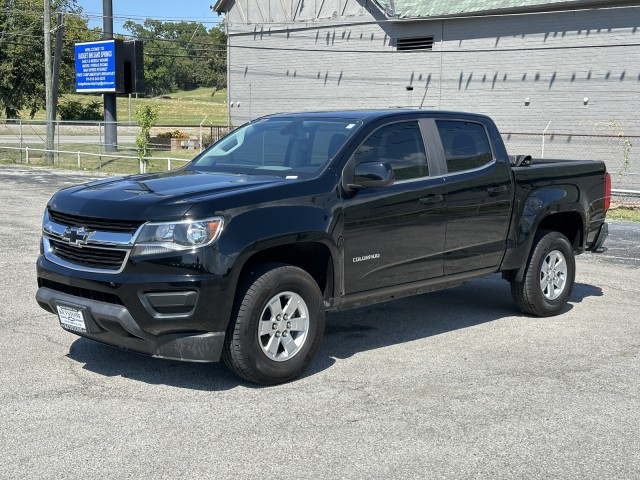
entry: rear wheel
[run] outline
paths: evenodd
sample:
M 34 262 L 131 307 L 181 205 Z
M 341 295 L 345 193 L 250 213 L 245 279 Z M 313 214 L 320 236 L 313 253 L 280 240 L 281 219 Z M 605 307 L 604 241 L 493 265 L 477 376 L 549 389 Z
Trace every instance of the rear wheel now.
M 294 266 L 277 264 L 267 264 L 257 268 L 248 277 L 238 299 L 227 333 L 222 359 L 229 369 L 242 378 L 259 384 L 278 384 L 294 379 L 308 367 L 320 346 L 324 330 L 324 316 L 322 295 L 316 283 L 308 273 Z
M 567 238 L 559 232 L 542 231 L 537 234 L 529 257 L 524 276 L 522 282 L 512 281 L 511 286 L 512 296 L 516 304 L 523 312 L 538 316 L 549 316 L 557 314 L 564 308 L 573 289 L 575 274 L 575 259 L 572 247 Z

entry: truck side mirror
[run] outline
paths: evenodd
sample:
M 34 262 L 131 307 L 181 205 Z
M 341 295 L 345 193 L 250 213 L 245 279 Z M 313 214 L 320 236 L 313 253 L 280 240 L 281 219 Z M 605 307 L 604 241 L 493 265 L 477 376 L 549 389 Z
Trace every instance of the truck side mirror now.
M 348 183 L 347 185 L 350 190 L 358 190 L 368 188 L 381 188 L 393 184 L 395 179 L 393 170 L 388 163 L 378 162 L 366 162 L 355 166 L 353 177 L 353 182 Z

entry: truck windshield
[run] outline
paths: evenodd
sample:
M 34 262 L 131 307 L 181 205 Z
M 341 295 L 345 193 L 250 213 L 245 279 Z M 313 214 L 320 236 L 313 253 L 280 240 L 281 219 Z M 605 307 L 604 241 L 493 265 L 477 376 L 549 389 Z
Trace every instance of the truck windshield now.
M 202 152 L 186 169 L 192 170 L 261 175 L 274 175 L 292 179 L 303 178 L 310 178 L 317 175 L 324 168 L 360 125 L 359 121 L 351 119 L 303 118 L 279 118 L 262 119 L 243 126 Z

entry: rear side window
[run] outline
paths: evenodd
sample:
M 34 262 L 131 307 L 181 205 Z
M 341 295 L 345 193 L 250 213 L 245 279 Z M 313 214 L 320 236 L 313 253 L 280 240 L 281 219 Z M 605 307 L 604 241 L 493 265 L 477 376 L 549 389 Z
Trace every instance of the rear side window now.
M 355 153 L 356 163 L 373 162 L 386 162 L 392 167 L 396 180 L 406 180 L 428 176 L 427 159 L 424 144 L 418 122 L 411 121 L 391 124 L 377 130 L 362 144 Z
M 457 121 L 441 121 L 437 120 L 436 124 L 444 150 L 447 165 L 447 169 L 449 173 L 473 169 L 481 167 L 493 161 L 493 156 L 490 144 L 484 127 L 480 124 L 471 122 Z

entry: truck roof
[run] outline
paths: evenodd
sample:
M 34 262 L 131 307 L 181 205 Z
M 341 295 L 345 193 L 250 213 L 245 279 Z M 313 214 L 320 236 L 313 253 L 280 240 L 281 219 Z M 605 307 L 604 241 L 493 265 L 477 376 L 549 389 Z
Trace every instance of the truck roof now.
M 392 116 L 420 114 L 426 116 L 456 116 L 473 117 L 485 119 L 490 119 L 487 116 L 473 113 L 436 110 L 402 109 L 374 109 L 372 110 L 339 110 L 333 111 L 329 110 L 323 111 L 295 112 L 289 113 L 285 112 L 268 115 L 260 118 L 335 118 L 372 121 Z

